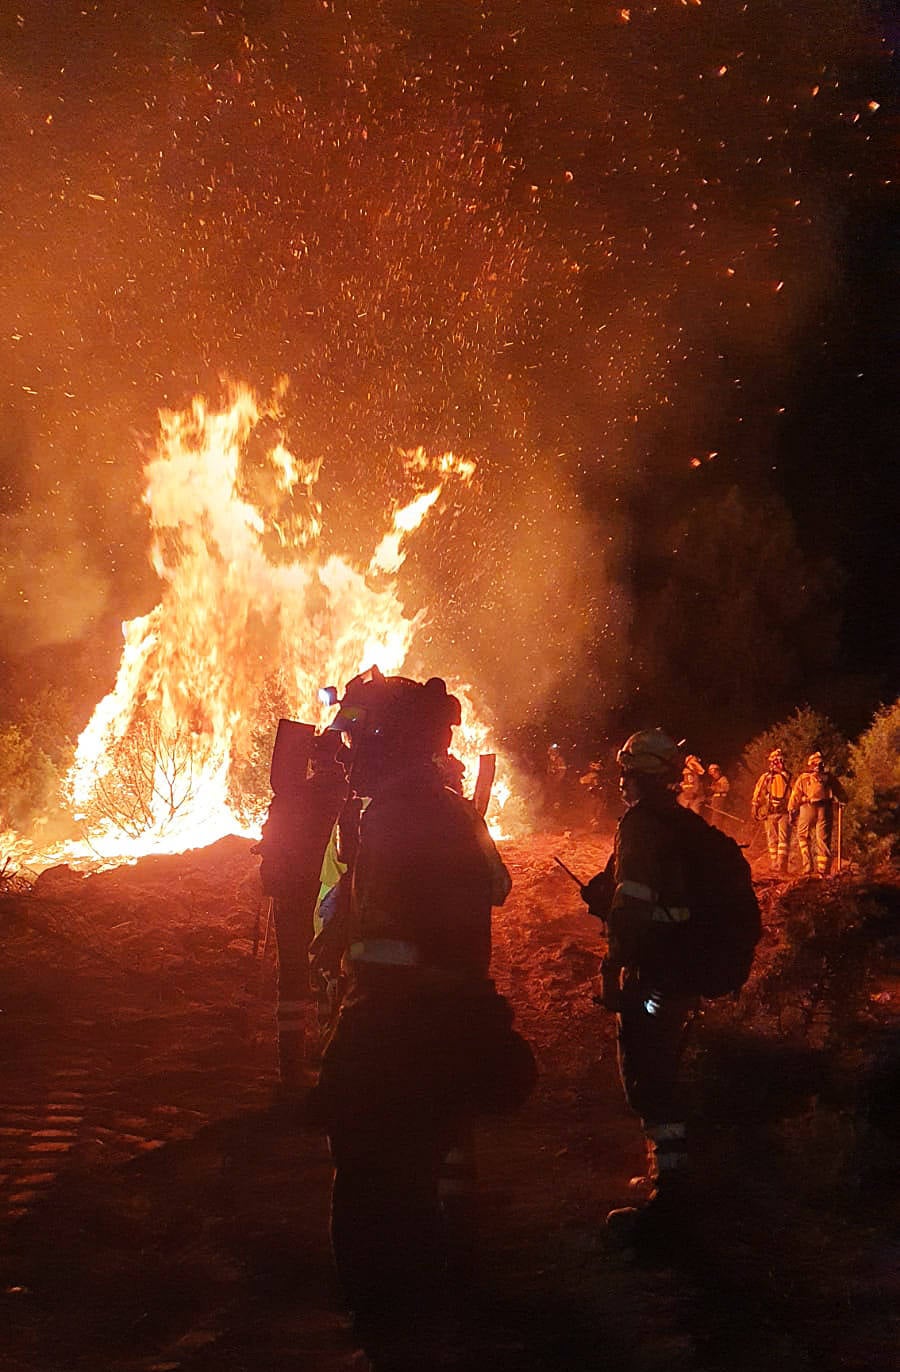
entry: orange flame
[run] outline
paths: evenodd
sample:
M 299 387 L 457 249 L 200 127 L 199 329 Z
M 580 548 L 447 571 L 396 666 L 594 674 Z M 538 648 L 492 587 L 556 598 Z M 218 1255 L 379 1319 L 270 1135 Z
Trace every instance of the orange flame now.
M 365 574 L 337 555 L 319 555 L 322 509 L 313 496 L 320 463 L 305 464 L 280 442 L 250 464 L 247 443 L 262 418 L 278 417 L 278 398 L 264 405 L 247 386 L 235 386 L 225 409 L 213 410 L 198 396 L 184 412 L 161 412 L 160 445 L 145 467 L 147 507 L 152 531 L 151 560 L 164 586 L 160 602 L 150 613 L 123 624 L 124 648 L 114 688 L 97 706 L 79 740 L 66 791 L 86 842 L 53 855 L 70 861 L 89 855 L 108 861 L 130 860 L 150 852 L 176 852 L 210 843 L 228 832 L 255 836 L 269 800 L 268 765 L 276 720 L 281 714 L 324 725 L 330 712 L 317 703 L 317 690 L 324 683 L 342 683 L 375 662 L 386 675 L 403 669 L 423 615 L 406 617 L 393 578 L 405 559 L 405 542 L 435 506 L 448 480 L 470 481 L 475 464 L 448 453 L 430 460 L 422 449 L 400 454 L 408 471 L 429 488 L 393 513 L 391 527 L 374 549 Z M 472 708 L 470 689 L 448 676 L 448 683 L 463 699 L 464 718 L 456 747 L 472 784 L 479 752 L 492 750 L 489 730 Z M 493 827 L 511 787 L 501 765 L 492 805 Z

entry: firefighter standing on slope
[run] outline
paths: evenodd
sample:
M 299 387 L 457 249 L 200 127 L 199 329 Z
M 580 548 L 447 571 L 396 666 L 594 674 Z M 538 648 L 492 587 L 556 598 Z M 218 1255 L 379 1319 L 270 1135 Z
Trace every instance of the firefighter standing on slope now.
M 444 785 L 435 759 L 446 755 L 460 705 L 437 677 L 425 683 L 368 673 L 348 685 L 335 724 L 350 740 L 352 791 L 370 799 L 362 815 L 350 897 L 348 957 L 349 985 L 309 1103 L 309 1118 L 328 1130 L 335 1169 L 332 1203 L 332 1242 L 337 1269 L 354 1321 L 358 1341 L 376 1369 L 419 1369 L 431 1359 L 446 1315 L 448 1252 L 439 1181 L 443 1160 L 476 1114 L 520 1105 L 534 1084 L 534 1060 L 526 1044 L 512 1029 L 512 1012 L 489 978 L 492 906 L 502 904 L 510 890 L 510 877 L 475 806 Z
M 764 822 L 771 872 L 783 875 L 788 873 L 791 818 L 789 811 L 789 800 L 792 778 L 786 767 L 782 749 L 777 747 L 770 752 L 767 762 L 767 770 L 761 774 L 756 783 L 751 802 L 752 819 Z
M 637 1245 L 669 1239 L 685 1218 L 688 1199 L 688 1159 L 684 1105 L 679 1087 L 679 1067 L 687 1029 L 698 1007 L 698 996 L 685 994 L 671 981 L 670 930 L 690 918 L 676 822 L 682 759 L 678 746 L 664 732 L 653 730 L 632 734 L 617 755 L 621 793 L 628 807 L 617 828 L 613 853 L 606 869 L 581 891 L 592 912 L 608 923 L 608 954 L 602 966 L 601 1004 L 616 1013 L 620 1075 L 628 1104 L 640 1115 L 647 1143 L 653 1193 L 646 1206 L 612 1210 L 606 1221 L 614 1235 Z
M 846 804 L 846 792 L 836 777 L 825 768 L 821 752 L 817 751 L 808 756 L 805 770 L 798 775 L 790 794 L 789 807 L 790 814 L 797 819 L 797 835 L 804 875 L 827 876 L 829 869 L 831 854 L 829 844 L 829 834 L 833 803 Z

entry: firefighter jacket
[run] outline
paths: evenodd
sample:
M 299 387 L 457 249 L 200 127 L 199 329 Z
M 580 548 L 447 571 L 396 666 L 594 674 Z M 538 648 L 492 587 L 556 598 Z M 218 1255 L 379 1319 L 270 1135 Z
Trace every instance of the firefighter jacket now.
M 444 786 L 434 764 L 422 763 L 389 780 L 363 813 L 351 895 L 349 961 L 356 975 L 368 967 L 429 969 L 460 978 L 487 979 L 491 953 L 491 906 L 503 904 L 512 883 L 483 820 L 470 802 Z
M 832 774 L 824 771 L 807 771 L 798 775 L 790 794 L 789 809 L 793 815 L 804 805 L 824 805 L 833 799 L 845 804 L 846 794 L 843 787 Z
M 664 796 L 641 799 L 626 811 L 617 828 L 613 856 L 614 889 L 608 923 L 610 964 L 636 970 L 643 979 L 662 985 L 667 979 L 673 928 L 689 918 L 683 864 L 680 851 L 675 797 Z
M 754 790 L 751 803 L 751 813 L 753 818 L 758 820 L 787 813 L 792 777 L 787 771 L 768 770 L 759 777 Z
M 684 806 L 690 808 L 698 808 L 704 799 L 705 793 L 705 785 L 702 776 L 690 768 L 685 768 L 683 772 L 679 802 Z
M 348 964 L 352 980 L 307 1107 L 310 1122 L 323 1124 L 331 1133 L 398 1127 L 435 1130 L 442 1120 L 518 1107 L 533 1087 L 536 1069 L 531 1049 L 512 1027 L 512 1009 L 490 981 L 491 907 L 503 903 L 512 883 L 482 819 L 471 803 L 444 786 L 433 763 L 420 763 L 386 783 L 362 814 L 350 902 Z

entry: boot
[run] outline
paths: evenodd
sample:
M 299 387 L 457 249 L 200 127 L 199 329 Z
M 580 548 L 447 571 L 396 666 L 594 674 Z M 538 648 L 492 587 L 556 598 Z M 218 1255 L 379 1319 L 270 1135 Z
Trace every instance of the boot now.
M 676 1174 L 657 1180 L 656 1186 L 646 1204 L 617 1208 L 609 1212 L 606 1219 L 607 1229 L 614 1242 L 624 1248 L 634 1248 L 641 1256 L 675 1257 L 685 1247 L 695 1206 L 685 1174 Z

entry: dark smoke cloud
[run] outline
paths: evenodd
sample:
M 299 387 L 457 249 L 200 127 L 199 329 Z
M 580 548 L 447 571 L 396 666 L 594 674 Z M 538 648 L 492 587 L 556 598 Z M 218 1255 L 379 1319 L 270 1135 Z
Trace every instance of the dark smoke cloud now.
M 477 486 L 422 537 L 403 574 L 410 607 L 432 606 L 426 654 L 475 676 L 507 723 L 525 718 L 577 671 L 613 704 L 633 679 L 642 608 L 631 557 L 648 510 L 642 496 L 662 482 L 677 506 L 716 462 L 741 482 L 758 483 L 769 462 L 799 332 L 831 285 L 849 175 L 864 176 L 874 117 L 864 90 L 845 81 L 875 50 L 861 11 L 845 1 L 600 5 L 383 3 L 341 8 L 287 4 L 32 4 L 1 20 L 0 147 L 5 167 L 0 392 L 8 422 L 3 449 L 3 655 L 89 634 L 105 608 L 132 614 L 155 600 L 140 506 L 142 452 L 155 430 L 155 411 L 236 376 L 267 389 L 286 373 L 288 438 L 302 457 L 323 456 L 332 545 L 366 557 L 380 531 L 400 447 L 452 448 L 479 460 Z

